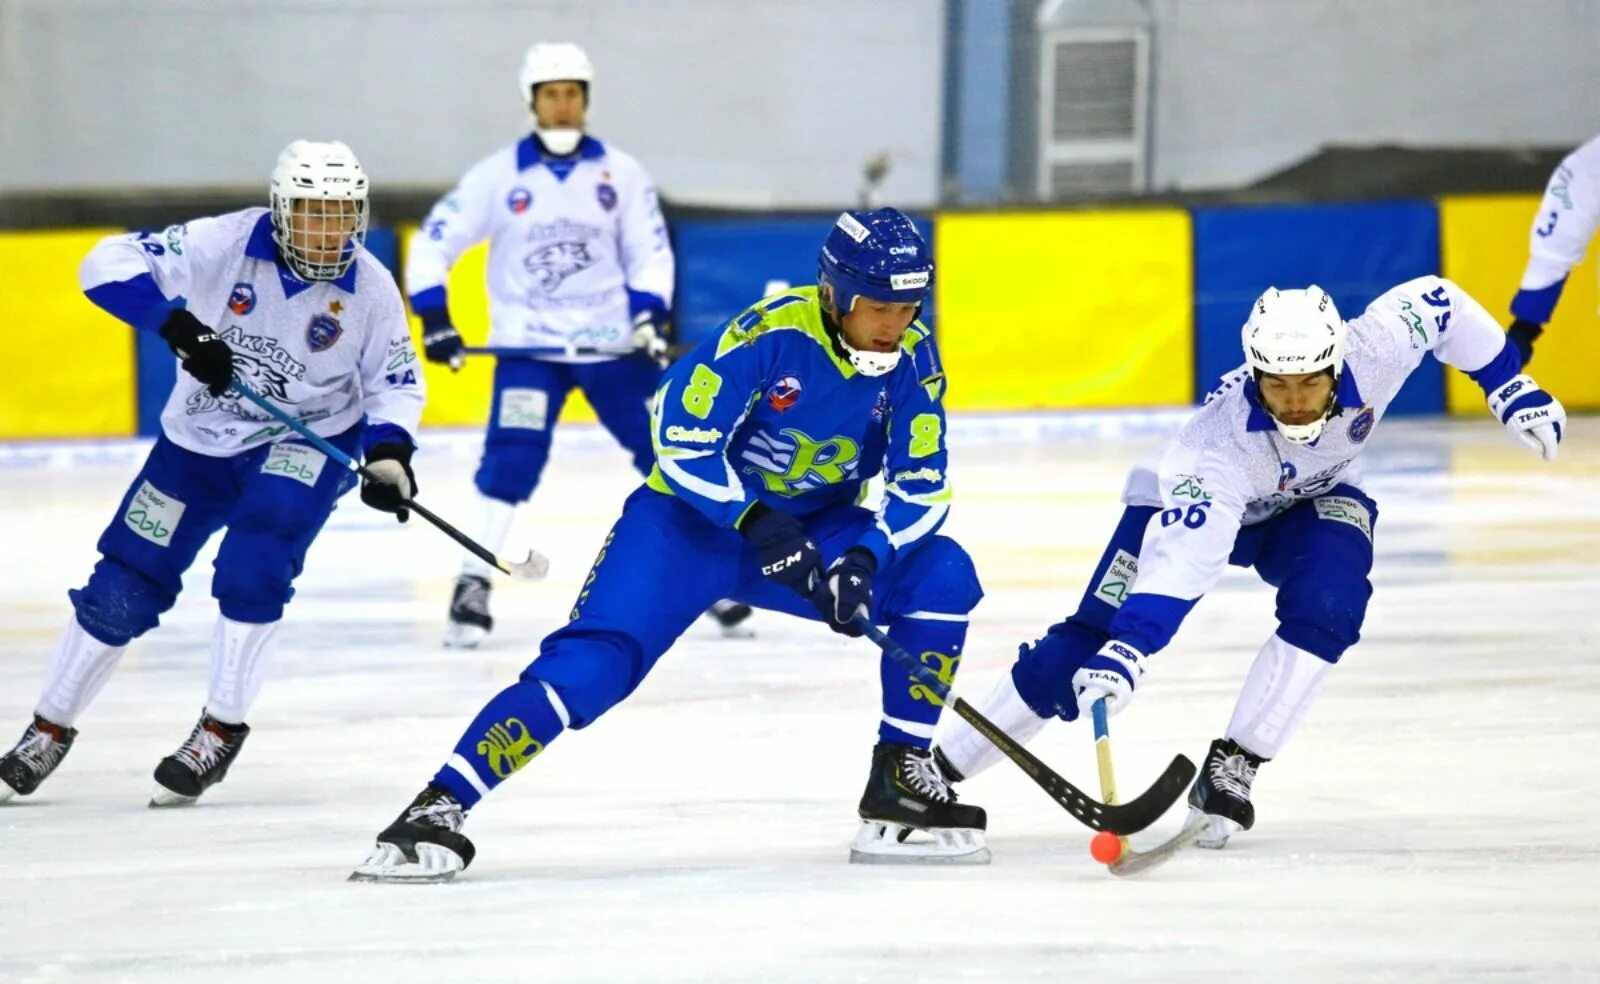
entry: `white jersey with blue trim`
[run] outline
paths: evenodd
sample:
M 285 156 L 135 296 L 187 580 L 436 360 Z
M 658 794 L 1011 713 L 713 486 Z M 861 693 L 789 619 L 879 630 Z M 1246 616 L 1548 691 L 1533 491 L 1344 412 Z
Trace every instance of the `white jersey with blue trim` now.
M 1161 454 L 1133 469 L 1122 494 L 1125 504 L 1161 508 L 1146 530 L 1131 595 L 1157 595 L 1192 603 L 1208 590 L 1223 572 L 1241 526 L 1264 522 L 1300 501 L 1324 495 L 1337 485 L 1363 486 L 1359 458 L 1402 385 L 1430 350 L 1443 362 L 1472 373 L 1485 387 L 1496 388 L 1518 372 L 1514 349 L 1490 314 L 1454 282 L 1430 275 L 1397 286 L 1373 301 L 1360 316 L 1348 322 L 1344 369 L 1337 388 L 1340 411 L 1312 444 L 1293 444 L 1284 439 L 1261 406 L 1247 367 L 1229 373 Z M 1327 497 L 1317 507 L 1371 533 L 1371 518 L 1358 500 Z
M 1570 152 L 1551 176 L 1530 230 L 1530 255 L 1511 309 L 1514 317 L 1540 325 L 1549 322 L 1570 271 L 1582 261 L 1600 223 L 1600 135 Z
M 664 317 L 672 302 L 674 259 L 652 180 L 633 156 L 586 136 L 574 154 L 560 159 L 546 154 L 531 135 L 479 162 L 435 205 L 410 241 L 404 281 L 416 312 L 445 307 L 448 271 L 464 251 L 487 238 L 489 245 L 487 275 L 491 325 L 488 344 L 506 347 L 592 347 L 626 353 L 631 347 L 633 316 L 648 307 Z M 561 356 L 554 361 L 593 362 L 597 357 Z
M 92 301 L 137 328 L 157 332 L 173 307 L 184 307 L 232 348 L 236 376 L 323 437 L 343 433 L 367 415 L 371 434 L 399 430 L 413 444 L 425 394 L 401 294 L 389 271 L 363 247 L 357 249 L 355 261 L 337 281 L 302 281 L 279 258 L 268 209 L 253 208 L 172 226 L 159 233 L 132 233 L 104 238 L 86 256 L 79 269 L 81 286 Z M 184 449 L 220 458 L 296 435 L 231 390 L 219 398 L 181 368 L 161 417 L 164 435 Z

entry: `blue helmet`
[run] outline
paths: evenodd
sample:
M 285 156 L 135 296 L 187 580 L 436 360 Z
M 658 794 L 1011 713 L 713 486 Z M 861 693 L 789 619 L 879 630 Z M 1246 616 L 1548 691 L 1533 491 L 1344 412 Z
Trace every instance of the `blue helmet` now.
M 842 314 L 851 311 L 858 296 L 884 302 L 921 304 L 926 300 L 933 283 L 933 260 L 927 243 L 908 216 L 895 209 L 886 207 L 871 211 L 849 210 L 840 215 L 824 243 L 819 256 L 818 284 L 832 288 L 834 307 Z

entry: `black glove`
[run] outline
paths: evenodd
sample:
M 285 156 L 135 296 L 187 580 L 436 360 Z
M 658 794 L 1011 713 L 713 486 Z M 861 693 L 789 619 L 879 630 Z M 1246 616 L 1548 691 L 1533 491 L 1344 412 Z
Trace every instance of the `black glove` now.
M 815 592 L 823 592 L 821 554 L 798 519 L 786 513 L 773 510 L 759 501 L 746 513 L 739 526 L 740 534 L 755 548 L 762 576 L 789 588 L 803 597 L 812 598 Z
M 1511 342 L 1517 347 L 1521 357 L 1521 363 L 1524 367 L 1532 358 L 1534 341 L 1543 333 L 1543 326 L 1517 318 L 1508 329 L 1507 333 Z
M 175 308 L 170 312 L 158 333 L 182 361 L 182 369 L 207 386 L 212 396 L 219 397 L 226 391 L 233 378 L 233 354 L 229 345 L 184 308 Z
M 464 361 L 465 353 L 465 344 L 459 333 L 450 322 L 448 311 L 443 308 L 436 308 L 419 313 L 423 324 L 423 340 L 425 356 L 428 361 L 449 365 L 453 372 L 459 370 Z
M 848 637 L 860 637 L 863 633 L 853 620 L 858 613 L 870 619 L 873 579 L 877 566 L 875 555 L 863 548 L 851 548 L 828 568 L 823 589 L 812 595 L 812 600 L 831 629 Z
M 374 509 L 395 514 L 400 522 L 405 523 L 409 517 L 408 503 L 415 494 L 417 486 L 410 462 L 414 449 L 411 445 L 399 443 L 382 443 L 366 451 L 360 494 L 362 501 Z

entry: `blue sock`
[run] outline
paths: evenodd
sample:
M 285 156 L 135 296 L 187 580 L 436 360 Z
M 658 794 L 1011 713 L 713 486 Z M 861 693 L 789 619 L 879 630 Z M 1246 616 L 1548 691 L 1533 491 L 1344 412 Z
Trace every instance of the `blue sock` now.
M 935 726 L 943 707 L 943 699 L 912 678 L 885 654 L 880 665 L 883 690 L 883 718 L 879 730 L 879 741 L 907 745 L 927 750 L 931 745 Z M 963 621 L 939 621 L 898 617 L 889 626 L 888 633 L 901 647 L 920 659 L 923 665 L 947 684 L 953 682 L 961 657 L 968 625 L 963 616 Z
M 482 797 L 535 757 L 564 730 L 564 709 L 559 708 L 559 701 L 543 682 L 533 678 L 526 678 L 502 691 L 487 703 L 463 734 L 450 757 L 434 777 L 433 782 L 447 789 L 467 809 L 474 807 Z

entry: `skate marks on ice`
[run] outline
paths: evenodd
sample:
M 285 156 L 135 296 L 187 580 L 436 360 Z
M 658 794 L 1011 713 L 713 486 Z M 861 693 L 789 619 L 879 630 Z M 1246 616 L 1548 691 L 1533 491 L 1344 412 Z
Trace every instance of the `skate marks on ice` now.
M 0 980 L 406 979 L 498 976 L 560 980 L 1027 980 L 1166 981 L 1211 973 L 1242 981 L 1586 980 L 1599 961 L 1600 867 L 1587 819 L 1600 811 L 1600 777 L 1582 750 L 1600 743 L 1594 602 L 1600 591 L 1600 428 L 1580 418 L 1556 465 L 1529 487 L 1525 457 L 1492 422 L 1390 422 L 1365 461 L 1381 509 L 1375 593 L 1362 643 L 1341 662 L 1294 746 L 1263 768 L 1254 790 L 1259 822 L 1218 852 L 1191 850 L 1137 879 L 1112 879 L 1088 856 L 1086 837 L 1012 770 L 992 769 L 960 790 L 989 813 L 990 866 L 939 868 L 847 864 L 877 717 L 877 654 L 868 646 L 760 614 L 759 639 L 730 644 L 704 619 L 620 710 L 562 743 L 476 810 L 467 828 L 480 854 L 451 884 L 411 890 L 344 883 L 352 864 L 447 753 L 468 717 L 534 655 L 540 634 L 560 624 L 635 474 L 605 451 L 553 473 L 528 516 L 528 534 L 554 561 L 548 582 L 499 586 L 496 638 L 476 653 L 442 653 L 437 644 L 459 559 L 449 541 L 341 507 L 310 555 L 245 747 L 228 779 L 189 810 L 148 811 L 151 769 L 188 733 L 205 691 L 206 651 L 215 615 L 208 553 L 196 563 L 177 606 L 125 655 L 59 772 L 32 796 L 0 805 Z M 988 594 L 976 614 L 959 686 L 976 693 L 1072 602 L 1112 523 L 1129 448 L 1075 440 L 954 454 L 960 492 L 947 529 L 974 553 Z M 6 475 L 18 505 L 5 519 L 8 541 L 30 564 L 0 570 L 0 729 L 13 741 L 25 724 L 71 588 L 87 577 L 98 537 L 134 464 Z M 1271 594 L 1237 571 L 1198 608 L 1118 728 L 1118 773 L 1150 777 L 1177 751 L 1196 757 L 1226 721 L 1239 682 L 1271 624 Z M 472 455 L 422 452 L 418 469 L 445 514 L 468 506 Z M 1065 775 L 1093 786 L 1088 728 L 1054 724 L 1031 746 Z M 1180 807 L 1134 839 L 1146 847 L 1179 830 Z

